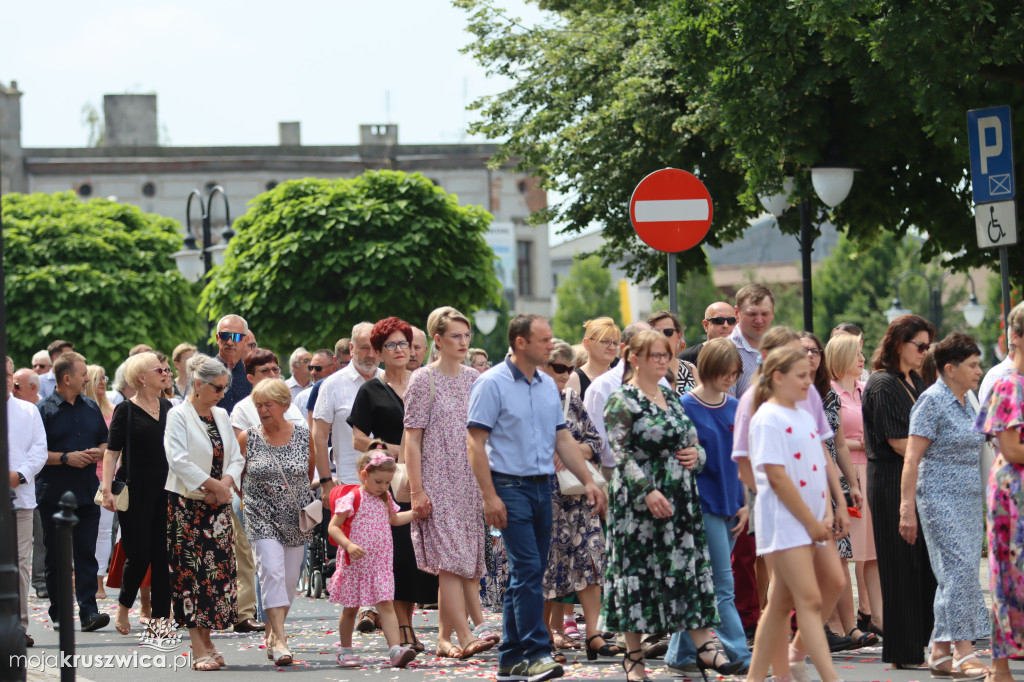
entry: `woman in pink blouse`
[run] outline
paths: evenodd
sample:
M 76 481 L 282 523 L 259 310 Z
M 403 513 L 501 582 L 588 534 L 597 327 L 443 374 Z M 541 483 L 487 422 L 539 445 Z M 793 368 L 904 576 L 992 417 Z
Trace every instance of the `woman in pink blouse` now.
M 833 336 L 825 350 L 825 359 L 832 385 L 841 402 L 841 425 L 861 490 L 866 490 L 867 457 L 865 452 L 861 398 L 865 384 L 861 379 L 865 360 L 862 351 L 863 337 L 846 334 Z M 858 591 L 858 628 L 863 631 L 881 634 L 883 619 L 883 608 L 870 511 L 866 496 L 860 508 L 860 518 L 852 516 L 850 534 Z

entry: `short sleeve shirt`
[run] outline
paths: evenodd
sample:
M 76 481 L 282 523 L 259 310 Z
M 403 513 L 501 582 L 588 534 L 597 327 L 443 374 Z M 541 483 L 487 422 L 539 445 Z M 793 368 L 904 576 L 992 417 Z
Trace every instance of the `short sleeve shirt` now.
M 347 420 L 351 413 L 356 395 L 365 381 L 362 375 L 358 373 L 354 364 L 350 364 L 341 370 L 331 375 L 320 384 L 319 393 L 312 416 L 331 425 L 331 442 L 338 477 L 343 484 L 358 484 L 360 480 L 355 467 L 360 453 L 354 447 L 352 429 Z M 382 374 L 383 370 L 377 369 L 377 374 Z
M 364 434 L 373 436 L 391 444 L 400 444 L 403 433 L 404 404 L 402 400 L 392 388 L 378 377 L 364 383 L 357 392 L 348 421 L 349 426 L 360 429 Z
M 37 405 L 46 432 L 47 450 L 53 452 L 83 451 L 107 442 L 108 428 L 99 408 L 93 400 L 83 395 L 78 396 L 74 403 L 69 403 L 55 390 Z M 74 492 L 78 505 L 93 504 L 93 498 L 99 482 L 95 474 L 95 467 L 78 468 L 57 463 L 45 465 L 36 479 L 36 496 L 38 501 L 57 504 L 65 491 Z
M 734 461 L 740 458 L 749 457 L 749 432 L 754 393 L 752 386 L 740 398 L 736 413 L 732 457 Z M 822 439 L 827 439 L 833 437 L 834 433 L 828 422 L 827 416 L 824 411 L 823 402 L 820 395 L 813 384 L 809 387 L 807 399 L 799 402 L 795 405 L 811 416 Z

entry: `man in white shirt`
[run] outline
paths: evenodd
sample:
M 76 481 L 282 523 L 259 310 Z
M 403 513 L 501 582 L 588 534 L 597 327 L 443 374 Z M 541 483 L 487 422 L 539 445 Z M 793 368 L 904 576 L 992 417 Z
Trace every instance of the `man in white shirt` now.
M 247 377 L 254 387 L 263 380 L 271 378 L 279 378 L 281 371 L 277 355 L 266 349 L 257 348 L 249 356 L 245 364 Z M 241 432 L 261 424 L 251 393 L 236 404 L 230 414 L 232 426 L 236 436 Z M 293 404 L 289 404 L 283 418 L 298 426 L 306 426 L 306 421 L 303 415 Z
M 39 398 L 45 398 L 55 391 L 57 381 L 52 366 L 56 359 L 65 352 L 74 350 L 74 344 L 68 341 L 58 339 L 49 344 L 47 351 L 49 355 L 51 364 L 50 370 L 40 376 L 40 385 Z
M 291 375 L 285 384 L 289 387 L 293 401 L 300 392 L 311 384 L 309 367 L 312 357 L 309 351 L 300 346 L 294 350 L 289 359 L 289 363 Z
M 760 342 L 763 335 L 770 327 L 774 318 L 774 309 L 775 301 L 773 293 L 766 286 L 759 284 L 749 284 L 738 291 L 736 297 L 735 317 L 737 318 L 737 325 L 728 337 L 736 346 L 740 354 L 742 362 L 741 376 L 728 392 L 737 397 L 742 396 L 749 384 L 761 361 Z
M 34 646 L 34 641 L 28 634 L 28 615 L 27 602 L 30 579 L 33 542 L 33 519 L 36 506 L 35 489 L 35 478 L 47 461 L 47 443 L 45 429 L 39 412 L 34 404 L 13 397 L 14 371 L 13 361 L 8 357 L 6 362 L 7 368 L 7 398 L 9 482 L 13 497 L 13 512 L 17 536 L 17 555 L 21 624 L 25 631 L 26 647 Z
M 1008 355 L 999 363 L 991 368 L 984 377 L 978 390 L 979 404 L 983 405 L 987 402 L 992 389 L 998 380 L 1014 371 L 1014 363 L 1015 347 L 1010 343 Z
M 39 379 L 39 375 L 28 368 L 23 368 L 18 370 L 14 373 L 13 392 L 13 396 L 20 399 L 28 402 L 34 405 L 38 403 L 40 399 L 39 392 L 40 384 Z
M 384 372 L 378 367 L 379 360 L 369 340 L 374 324 L 362 321 L 353 328 L 350 345 L 351 363 L 328 377 L 321 385 L 313 413 L 313 437 L 317 467 L 323 488 L 324 505 L 329 505 L 329 494 L 334 482 L 331 476 L 328 454 L 328 435 L 330 435 L 338 479 L 343 484 L 358 484 L 360 480 L 355 466 L 360 453 L 354 448 L 352 427 L 347 423 L 356 394 L 363 383 Z

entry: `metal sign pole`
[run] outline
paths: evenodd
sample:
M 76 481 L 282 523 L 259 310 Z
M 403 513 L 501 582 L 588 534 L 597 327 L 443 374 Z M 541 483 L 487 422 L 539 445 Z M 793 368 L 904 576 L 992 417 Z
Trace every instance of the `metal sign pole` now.
M 676 253 L 668 253 L 667 278 L 667 282 L 669 297 L 669 306 L 670 310 L 674 315 L 678 315 L 677 268 L 677 257 Z

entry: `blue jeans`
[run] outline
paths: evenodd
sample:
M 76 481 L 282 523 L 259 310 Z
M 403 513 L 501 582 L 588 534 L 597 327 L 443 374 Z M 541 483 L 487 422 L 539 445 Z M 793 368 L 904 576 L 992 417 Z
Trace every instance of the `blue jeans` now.
M 499 646 L 498 667 L 507 667 L 524 660 L 533 660 L 550 654 L 549 634 L 543 620 L 543 604 L 542 579 L 546 567 L 552 524 L 551 488 L 548 478 L 534 482 L 493 472 L 492 477 L 496 492 L 505 505 L 507 524 L 501 532 L 509 563 L 509 584 L 505 592 L 503 606 L 504 638 Z
M 721 625 L 716 632 L 730 661 L 744 660 L 748 665 L 752 656 L 746 644 L 745 632 L 734 602 L 734 587 L 731 563 L 731 553 L 734 541 L 730 533 L 736 522 L 730 517 L 705 512 L 703 517 L 713 574 L 713 579 Z M 696 658 L 696 649 L 690 636 L 685 632 L 677 632 L 672 635 L 665 659 L 666 664 L 676 667 L 693 663 Z

